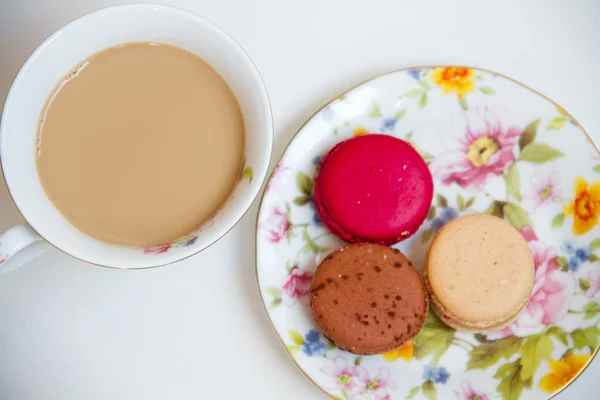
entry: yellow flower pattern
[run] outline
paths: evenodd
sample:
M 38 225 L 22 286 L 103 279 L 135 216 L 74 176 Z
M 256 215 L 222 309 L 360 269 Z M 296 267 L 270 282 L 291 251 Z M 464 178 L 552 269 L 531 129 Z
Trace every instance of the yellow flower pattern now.
M 551 372 L 543 377 L 540 382 L 540 388 L 549 393 L 553 393 L 563 388 L 567 384 L 583 369 L 590 359 L 591 355 L 576 355 L 572 354 L 563 358 L 562 360 L 550 361 Z
M 588 187 L 587 181 L 583 177 L 578 177 L 575 182 L 575 199 L 566 206 L 563 212 L 566 216 L 574 216 L 573 231 L 574 235 L 581 235 L 587 233 L 598 224 L 598 218 L 600 214 L 600 180 L 594 183 Z
M 383 354 L 384 360 L 392 362 L 397 360 L 400 358 L 408 362 L 412 359 L 414 351 L 414 345 L 411 340 L 404 345 L 400 348 L 387 353 Z
M 369 134 L 369 131 L 366 129 L 362 127 L 358 126 L 353 129 L 353 135 L 354 137 Z
M 466 94 L 473 92 L 474 88 L 473 78 L 475 77 L 475 71 L 469 68 L 459 67 L 443 67 L 439 68 L 436 68 L 431 74 L 430 78 L 432 82 L 440 86 L 441 90 L 446 94 L 453 92 L 455 92 L 460 99 Z

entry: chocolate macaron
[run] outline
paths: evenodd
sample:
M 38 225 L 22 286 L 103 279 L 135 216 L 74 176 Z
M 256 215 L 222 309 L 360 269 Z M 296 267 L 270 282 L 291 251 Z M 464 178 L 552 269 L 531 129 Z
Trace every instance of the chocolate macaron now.
M 381 354 L 398 348 L 418 334 L 424 325 L 428 310 L 428 300 L 425 287 L 419 274 L 412 264 L 399 250 L 371 243 L 349 245 L 332 253 L 320 264 L 315 273 L 310 292 L 310 306 L 315 319 L 323 334 L 331 340 L 337 347 L 356 354 Z
M 425 273 L 425 279 L 431 298 L 432 308 L 446 324 L 456 329 L 473 332 L 486 332 L 498 330 L 512 323 L 528 303 L 534 283 L 534 261 L 526 241 L 512 225 L 500 218 L 485 214 L 472 214 L 454 220 L 442 228 L 435 237 L 428 252 Z

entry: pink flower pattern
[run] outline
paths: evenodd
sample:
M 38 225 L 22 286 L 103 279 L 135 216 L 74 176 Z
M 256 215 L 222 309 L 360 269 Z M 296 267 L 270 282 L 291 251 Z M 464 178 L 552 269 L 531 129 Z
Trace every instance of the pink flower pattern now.
M 433 175 L 447 185 L 455 183 L 464 188 L 472 186 L 482 188 L 489 176 L 497 176 L 503 174 L 515 159 L 516 144 L 523 130 L 517 126 L 507 124 L 504 117 L 500 116 L 498 111 L 486 106 L 480 106 L 475 109 L 465 111 L 462 119 L 450 123 L 447 131 L 443 133 L 442 139 L 448 149 L 435 158 L 430 165 Z
M 554 248 L 544 246 L 540 241 L 530 241 L 529 246 L 533 256 L 536 269 L 531 299 L 516 321 L 506 328 L 487 334 L 487 340 L 496 340 L 513 335 L 520 336 L 525 336 L 537 333 L 541 327 L 556 324 L 566 315 L 570 307 L 570 301 L 576 289 L 576 280 L 574 276 L 561 270 L 556 261 L 557 253 Z
M 267 234 L 267 237 L 270 243 L 275 244 L 279 243 L 283 239 L 289 237 L 289 232 L 291 225 L 286 212 L 279 207 L 274 207 L 271 214 L 265 222 L 264 227 Z
M 295 305 L 298 300 L 304 305 L 308 305 L 308 295 L 313 276 L 313 273 L 297 267 L 293 267 L 288 275 L 284 278 L 282 290 L 285 295 L 284 300 L 290 305 Z
M 557 172 L 552 172 L 545 178 L 541 173 L 537 172 L 532 175 L 529 188 L 523 195 L 522 202 L 523 207 L 530 213 L 534 213 L 540 206 L 548 202 L 560 200 L 561 194 L 557 187 L 558 181 L 558 176 Z
M 527 242 L 536 241 L 538 240 L 537 236 L 530 226 L 526 225 L 525 225 L 521 228 L 520 232 L 523 237 Z
M 388 368 L 380 367 L 378 374 L 374 377 L 371 378 L 367 370 L 363 367 L 360 366 L 355 369 L 356 378 L 360 384 L 360 390 L 358 390 L 358 394 L 372 393 L 374 400 L 385 400 L 390 398 L 389 395 L 388 390 L 395 390 L 397 387 L 397 383 L 390 379 L 390 372 Z
M 172 246 L 172 244 L 164 244 L 166 245 L 153 246 L 145 248 L 144 249 L 144 253 L 147 254 L 159 254 L 166 253 Z
M 456 391 L 455 392 L 458 400 L 490 400 L 490 398 L 487 394 L 474 390 L 471 383 L 468 381 L 462 381 L 461 384 L 462 392 Z
M 326 388 L 333 391 L 344 389 L 348 392 L 351 398 L 360 393 L 362 389 L 356 375 L 356 367 L 350 366 L 344 358 L 340 357 L 336 357 L 332 360 L 335 365 L 321 368 L 320 372 L 332 378 L 325 385 Z
M 276 166 L 267 184 L 265 189 L 265 193 L 268 193 L 271 189 L 273 185 L 277 183 L 278 180 L 285 176 L 286 172 L 290 170 L 290 168 L 284 164 L 284 160 L 282 159 Z
M 585 296 L 588 298 L 592 298 L 596 296 L 600 291 L 600 270 L 598 269 L 594 269 L 588 273 L 588 279 L 591 285 L 589 289 L 585 292 Z

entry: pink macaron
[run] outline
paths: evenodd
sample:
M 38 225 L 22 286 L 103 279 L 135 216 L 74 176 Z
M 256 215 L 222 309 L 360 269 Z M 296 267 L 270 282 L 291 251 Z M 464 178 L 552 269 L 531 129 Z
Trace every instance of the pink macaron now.
M 373 242 L 386 245 L 391 245 L 408 238 L 416 232 L 427 216 L 431 205 L 433 194 L 433 182 L 431 174 L 425 161 L 409 143 L 388 135 L 378 134 L 370 134 L 349 139 L 338 144 L 327 153 L 323 160 L 315 185 L 314 194 L 318 213 L 325 226 L 342 240 L 353 243 L 362 242 Z

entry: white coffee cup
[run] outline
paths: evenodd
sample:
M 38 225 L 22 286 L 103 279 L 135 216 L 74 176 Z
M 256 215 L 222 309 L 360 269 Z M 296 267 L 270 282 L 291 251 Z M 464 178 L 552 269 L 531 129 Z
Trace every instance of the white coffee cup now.
M 161 5 L 135 4 L 105 8 L 86 15 L 61 28 L 40 45 L 24 64 L 13 83 L 6 100 L 0 126 L 0 156 L 5 180 L 15 204 L 28 224 L 16 226 L 0 236 L 0 272 L 12 270 L 35 256 L 51 245 L 78 259 L 102 266 L 124 269 L 148 268 L 169 264 L 186 258 L 208 247 L 228 232 L 246 212 L 257 195 L 266 175 L 272 150 L 273 128 L 271 109 L 265 86 L 253 62 L 240 46 L 227 34 L 209 21 L 186 11 Z M 242 109 L 246 130 L 245 171 L 230 197 L 214 216 L 195 232 L 189 236 L 164 245 L 146 249 L 120 246 L 103 243 L 80 232 L 67 221 L 48 199 L 39 180 L 36 167 L 35 143 L 40 112 L 50 92 L 71 68 L 87 57 L 103 49 L 127 42 L 144 42 L 167 43 L 184 49 L 201 57 L 220 73 L 234 91 Z

